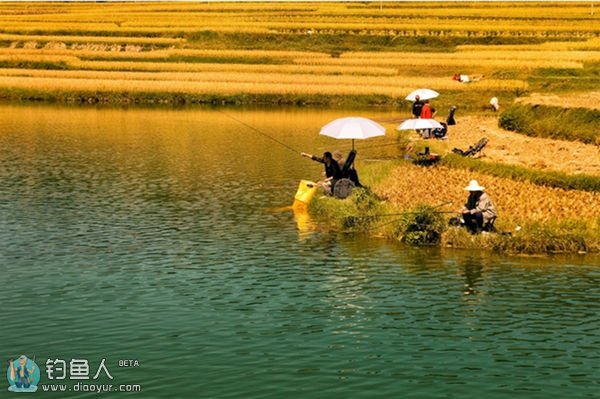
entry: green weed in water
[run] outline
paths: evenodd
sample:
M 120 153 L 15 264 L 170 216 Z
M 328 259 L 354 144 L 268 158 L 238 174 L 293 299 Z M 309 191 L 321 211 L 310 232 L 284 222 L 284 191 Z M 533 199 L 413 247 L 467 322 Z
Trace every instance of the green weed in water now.
M 443 215 L 437 212 L 434 207 L 426 205 L 419 205 L 413 211 L 403 215 L 395 227 L 394 236 L 401 241 L 411 245 L 432 245 L 440 243 L 443 232 L 446 230 L 447 224 Z

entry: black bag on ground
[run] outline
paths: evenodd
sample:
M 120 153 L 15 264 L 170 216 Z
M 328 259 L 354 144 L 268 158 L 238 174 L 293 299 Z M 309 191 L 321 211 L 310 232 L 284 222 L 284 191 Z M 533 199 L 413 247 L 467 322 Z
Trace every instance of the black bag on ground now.
M 447 134 L 448 128 L 446 123 L 442 122 L 441 121 L 442 128 L 437 128 L 432 130 L 433 135 L 434 137 L 439 139 L 445 137 Z

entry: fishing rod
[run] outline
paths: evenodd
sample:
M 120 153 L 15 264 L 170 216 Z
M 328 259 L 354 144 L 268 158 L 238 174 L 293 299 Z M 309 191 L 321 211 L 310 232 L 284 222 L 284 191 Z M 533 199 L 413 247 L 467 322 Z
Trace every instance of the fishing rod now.
M 225 112 L 221 110 L 216 110 L 219 112 L 238 123 L 269 139 L 289 150 L 297 154 L 301 152 L 285 143 L 275 138 L 269 134 Z M 368 149 L 372 148 L 389 146 L 399 144 L 395 141 L 389 143 L 379 144 L 363 147 L 363 149 Z
M 271 140 L 296 154 L 301 152 L 297 150 L 277 139 L 255 127 L 229 114 L 221 110 L 216 110 L 231 119 L 250 129 L 259 134 Z
M 270 140 L 297 154 L 302 152 L 277 139 L 271 135 L 243 121 L 224 111 L 218 109 L 217 111 L 232 120 L 240 124 Z M 387 143 L 376 144 L 369 146 L 363 147 L 363 150 L 367 150 L 373 148 L 390 146 L 400 144 L 396 141 Z

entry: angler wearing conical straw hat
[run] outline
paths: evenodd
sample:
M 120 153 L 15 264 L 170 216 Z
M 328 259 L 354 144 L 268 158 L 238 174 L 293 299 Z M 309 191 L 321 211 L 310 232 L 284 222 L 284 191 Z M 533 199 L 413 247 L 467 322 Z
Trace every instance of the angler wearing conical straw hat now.
M 473 233 L 478 233 L 482 231 L 493 231 L 493 224 L 497 216 L 495 207 L 489 196 L 485 192 L 485 187 L 481 186 L 477 180 L 471 180 L 468 186 L 463 189 L 469 192 L 469 196 L 462 210 L 462 216 L 465 226 Z

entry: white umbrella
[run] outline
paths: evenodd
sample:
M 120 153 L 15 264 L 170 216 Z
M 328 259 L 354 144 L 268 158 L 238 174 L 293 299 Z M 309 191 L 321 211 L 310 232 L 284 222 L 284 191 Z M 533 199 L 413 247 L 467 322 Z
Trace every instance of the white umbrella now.
M 439 96 L 439 93 L 433 90 L 424 88 L 422 88 L 414 91 L 409 94 L 406 98 L 406 100 L 412 101 L 416 101 L 416 96 L 420 96 L 420 100 L 425 100 L 435 98 Z
M 398 126 L 396 130 L 412 130 L 427 129 L 431 129 L 444 128 L 441 124 L 433 119 L 408 119 Z
M 334 120 L 321 128 L 320 134 L 337 139 L 352 139 L 352 145 L 354 150 L 354 139 L 365 139 L 373 137 L 385 135 L 385 128 L 381 125 L 369 119 L 360 117 L 347 117 Z

